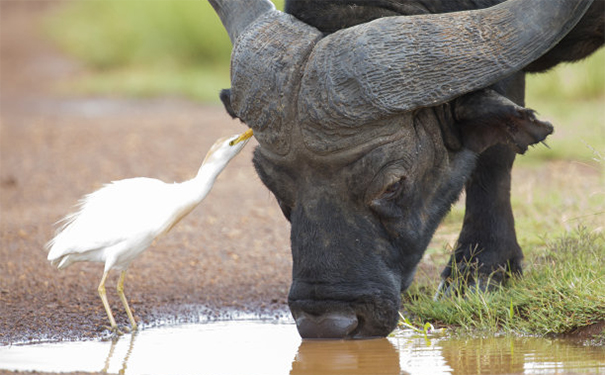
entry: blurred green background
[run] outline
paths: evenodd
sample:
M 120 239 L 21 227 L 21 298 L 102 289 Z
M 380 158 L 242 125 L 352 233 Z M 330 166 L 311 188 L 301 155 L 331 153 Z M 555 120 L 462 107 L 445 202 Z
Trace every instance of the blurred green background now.
M 69 83 L 69 89 L 86 93 L 137 96 L 177 95 L 196 100 L 218 102 L 218 91 L 229 86 L 229 64 L 231 43 L 218 17 L 208 2 L 199 0 L 88 0 L 84 1 L 67 1 L 46 20 L 45 33 L 65 52 L 83 62 L 93 73 L 80 78 L 75 82 Z M 283 1 L 273 1 L 279 9 L 283 9 Z
M 197 101 L 218 103 L 218 91 L 229 86 L 229 63 L 231 44 L 218 18 L 207 1 L 191 0 L 89 0 L 85 1 L 67 1 L 46 20 L 45 31 L 63 51 L 83 62 L 88 72 L 67 83 L 68 90 L 88 94 L 144 97 L 168 95 L 189 98 Z M 559 67 L 546 74 L 529 76 L 526 105 L 554 123 L 558 133 L 563 129 L 563 141 L 556 135 L 549 138 L 552 149 L 539 148 L 531 153 L 531 160 L 579 157 L 589 162 L 604 156 L 605 144 L 605 51 L 601 51 L 583 62 Z M 283 9 L 283 1 L 275 1 L 277 9 Z

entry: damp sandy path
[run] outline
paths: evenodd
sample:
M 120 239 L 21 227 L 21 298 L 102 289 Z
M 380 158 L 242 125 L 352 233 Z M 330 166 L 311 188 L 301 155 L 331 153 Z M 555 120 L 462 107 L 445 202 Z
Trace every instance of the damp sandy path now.
M 83 73 L 83 69 L 61 55 L 44 38 L 37 26 L 40 18 L 53 4 L 49 2 L 0 1 L 1 25 L 0 218 L 0 344 L 33 340 L 90 338 L 102 336 L 106 315 L 96 292 L 102 271 L 102 264 L 79 263 L 59 272 L 48 264 L 44 246 L 54 233 L 53 224 L 69 211 L 80 197 L 113 180 L 139 176 L 155 177 L 167 182 L 182 181 L 194 176 L 206 152 L 217 138 L 244 131 L 242 124 L 229 118 L 221 107 L 205 106 L 177 99 L 129 100 L 77 97 L 57 93 L 55 88 L 62 80 Z M 250 159 L 256 141 L 252 141 L 221 175 L 207 199 L 167 235 L 134 262 L 127 275 L 126 292 L 136 317 L 144 326 L 230 317 L 233 311 L 266 317 L 287 313 L 286 298 L 290 280 L 289 226 L 272 197 L 256 176 Z M 118 274 L 112 274 L 107 284 L 110 302 L 119 324 L 126 324 L 127 320 L 114 289 Z

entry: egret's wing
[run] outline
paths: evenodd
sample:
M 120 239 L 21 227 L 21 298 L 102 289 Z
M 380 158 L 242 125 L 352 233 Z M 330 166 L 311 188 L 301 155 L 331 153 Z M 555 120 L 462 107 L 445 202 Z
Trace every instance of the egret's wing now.
M 157 235 L 159 211 L 163 205 L 161 203 L 169 193 L 168 185 L 158 180 L 147 178 L 134 178 L 113 182 L 86 196 L 79 202 L 79 210 L 73 214 L 67 216 L 63 221 L 63 225 L 56 237 L 49 242 L 49 259 L 54 259 L 69 253 L 81 253 L 109 247 L 130 239 Z

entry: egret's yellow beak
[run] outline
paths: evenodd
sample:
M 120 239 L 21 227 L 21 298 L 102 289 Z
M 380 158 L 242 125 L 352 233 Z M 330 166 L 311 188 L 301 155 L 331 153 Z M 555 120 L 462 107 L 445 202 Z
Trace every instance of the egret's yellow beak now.
M 238 143 L 246 140 L 252 137 L 253 135 L 253 131 L 251 128 L 249 129 L 243 133 L 238 137 L 229 143 L 230 146 L 232 146 Z

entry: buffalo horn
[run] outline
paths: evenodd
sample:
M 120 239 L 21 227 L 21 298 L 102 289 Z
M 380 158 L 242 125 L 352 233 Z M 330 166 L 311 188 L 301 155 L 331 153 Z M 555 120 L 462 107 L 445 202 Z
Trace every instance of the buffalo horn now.
M 231 40 L 234 45 L 238 36 L 254 21 L 263 14 L 275 8 L 272 2 L 268 0 L 208 0 L 221 20 Z
M 510 0 L 490 8 L 456 13 L 383 18 L 336 32 L 317 43 L 310 58 L 302 85 L 299 110 L 313 114 L 314 120 L 332 119 L 339 123 L 353 122 L 362 123 L 418 108 L 439 105 L 465 93 L 486 87 L 518 71 L 548 51 L 573 28 L 591 4 L 593 0 Z

